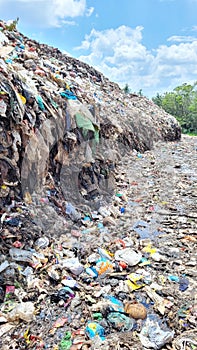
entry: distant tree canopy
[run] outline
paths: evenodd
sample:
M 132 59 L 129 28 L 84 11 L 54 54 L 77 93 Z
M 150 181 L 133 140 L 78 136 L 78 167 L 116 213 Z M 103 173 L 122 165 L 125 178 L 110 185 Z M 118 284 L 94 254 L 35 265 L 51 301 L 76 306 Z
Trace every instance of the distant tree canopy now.
M 143 93 L 141 88 L 138 92 L 131 92 L 131 88 L 130 90 L 128 83 L 126 83 L 124 89 L 123 87 L 123 91 L 127 94 L 131 93 L 136 94 L 140 96 L 143 96 Z
M 127 83 L 123 89 L 126 94 L 128 94 L 130 92 L 129 85 Z
M 159 94 L 152 98 L 153 102 L 163 109 L 168 113 L 176 117 L 176 118 L 180 123 L 183 133 L 192 133 L 197 134 L 197 81 L 192 85 L 185 83 L 182 85 L 177 87 L 171 92 L 167 92 L 161 95 Z

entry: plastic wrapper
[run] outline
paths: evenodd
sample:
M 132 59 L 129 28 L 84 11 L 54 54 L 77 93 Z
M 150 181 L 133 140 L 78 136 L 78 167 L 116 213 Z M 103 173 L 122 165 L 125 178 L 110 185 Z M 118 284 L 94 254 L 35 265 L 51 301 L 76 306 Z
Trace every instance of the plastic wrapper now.
M 31 302 L 23 302 L 19 304 L 8 314 L 8 319 L 10 322 L 15 321 L 22 320 L 26 322 L 30 322 L 33 320 L 34 316 L 35 308 L 33 303 Z
M 157 319 L 158 318 L 153 315 L 149 315 L 139 335 L 140 340 L 142 344 L 145 348 L 149 348 L 157 350 L 160 349 L 166 344 L 172 341 L 174 336 L 174 331 L 169 330 L 167 329 L 163 330 L 160 326 Z
M 64 287 L 61 289 L 56 293 L 51 295 L 51 302 L 53 302 L 57 303 L 61 300 L 64 300 L 65 302 L 69 301 L 75 297 L 75 295 L 71 288 L 67 287 Z
M 27 250 L 24 250 L 16 248 L 11 248 L 9 251 L 9 253 L 12 259 L 18 261 L 28 262 L 31 263 L 32 261 L 33 253 Z
M 131 318 L 121 313 L 117 312 L 110 312 L 107 316 L 108 323 L 109 322 L 112 326 L 113 328 L 119 331 L 131 331 L 133 328 L 135 321 Z
M 86 333 L 90 339 L 92 339 L 98 335 L 101 340 L 105 340 L 105 333 L 104 328 L 98 323 L 89 321 L 87 325 L 85 330 L 86 332 Z
M 80 263 L 78 258 L 67 258 L 69 259 L 65 259 L 61 260 L 61 265 L 66 268 L 70 270 L 74 275 L 79 275 L 83 272 L 84 268 L 82 264 Z
M 137 253 L 131 249 L 129 248 L 124 248 L 126 249 L 117 250 L 115 253 L 115 260 L 119 261 L 123 261 L 129 265 L 129 266 L 133 266 L 137 265 L 140 261 L 142 257 L 141 253 Z
M 111 261 L 105 258 L 101 258 L 97 261 L 96 266 L 96 271 L 97 271 L 100 278 L 103 278 L 108 274 L 112 272 L 113 272 L 113 265 Z

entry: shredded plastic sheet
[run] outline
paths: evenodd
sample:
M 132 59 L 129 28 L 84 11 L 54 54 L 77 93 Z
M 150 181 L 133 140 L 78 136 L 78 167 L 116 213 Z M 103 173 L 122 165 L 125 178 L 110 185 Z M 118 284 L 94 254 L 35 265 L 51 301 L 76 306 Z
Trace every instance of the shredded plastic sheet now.
M 98 142 L 99 138 L 99 134 L 98 129 L 96 130 L 91 121 L 92 120 L 90 120 L 82 115 L 83 114 L 76 113 L 75 117 L 76 121 L 78 127 L 83 129 L 83 134 L 86 138 L 88 131 L 92 131 L 94 133 L 94 137 L 97 142 Z

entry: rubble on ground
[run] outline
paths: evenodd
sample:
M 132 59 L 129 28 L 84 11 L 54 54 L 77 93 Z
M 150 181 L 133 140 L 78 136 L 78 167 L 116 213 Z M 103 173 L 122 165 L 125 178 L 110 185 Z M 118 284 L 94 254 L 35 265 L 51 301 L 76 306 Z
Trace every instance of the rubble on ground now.
M 0 22 L 0 89 L 1 137 L 0 167 L 1 173 L 0 202 L 1 206 L 0 259 L 0 339 L 1 349 L 42 349 L 63 350 L 92 349 L 96 350 L 127 349 L 196 349 L 196 338 L 196 227 L 197 219 L 196 210 L 197 138 L 181 136 L 180 126 L 176 120 L 144 97 L 124 93 L 117 84 L 111 82 L 93 68 L 77 60 L 63 54 L 58 50 L 30 39 L 15 30 L 6 29 L 5 22 Z

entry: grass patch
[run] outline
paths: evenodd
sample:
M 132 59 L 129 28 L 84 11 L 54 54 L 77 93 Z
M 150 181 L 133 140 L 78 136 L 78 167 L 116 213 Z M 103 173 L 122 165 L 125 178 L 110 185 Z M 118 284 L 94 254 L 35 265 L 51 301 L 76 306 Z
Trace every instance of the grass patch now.
M 197 136 L 197 132 L 190 132 L 192 133 L 188 132 L 187 132 L 182 133 L 190 136 Z

